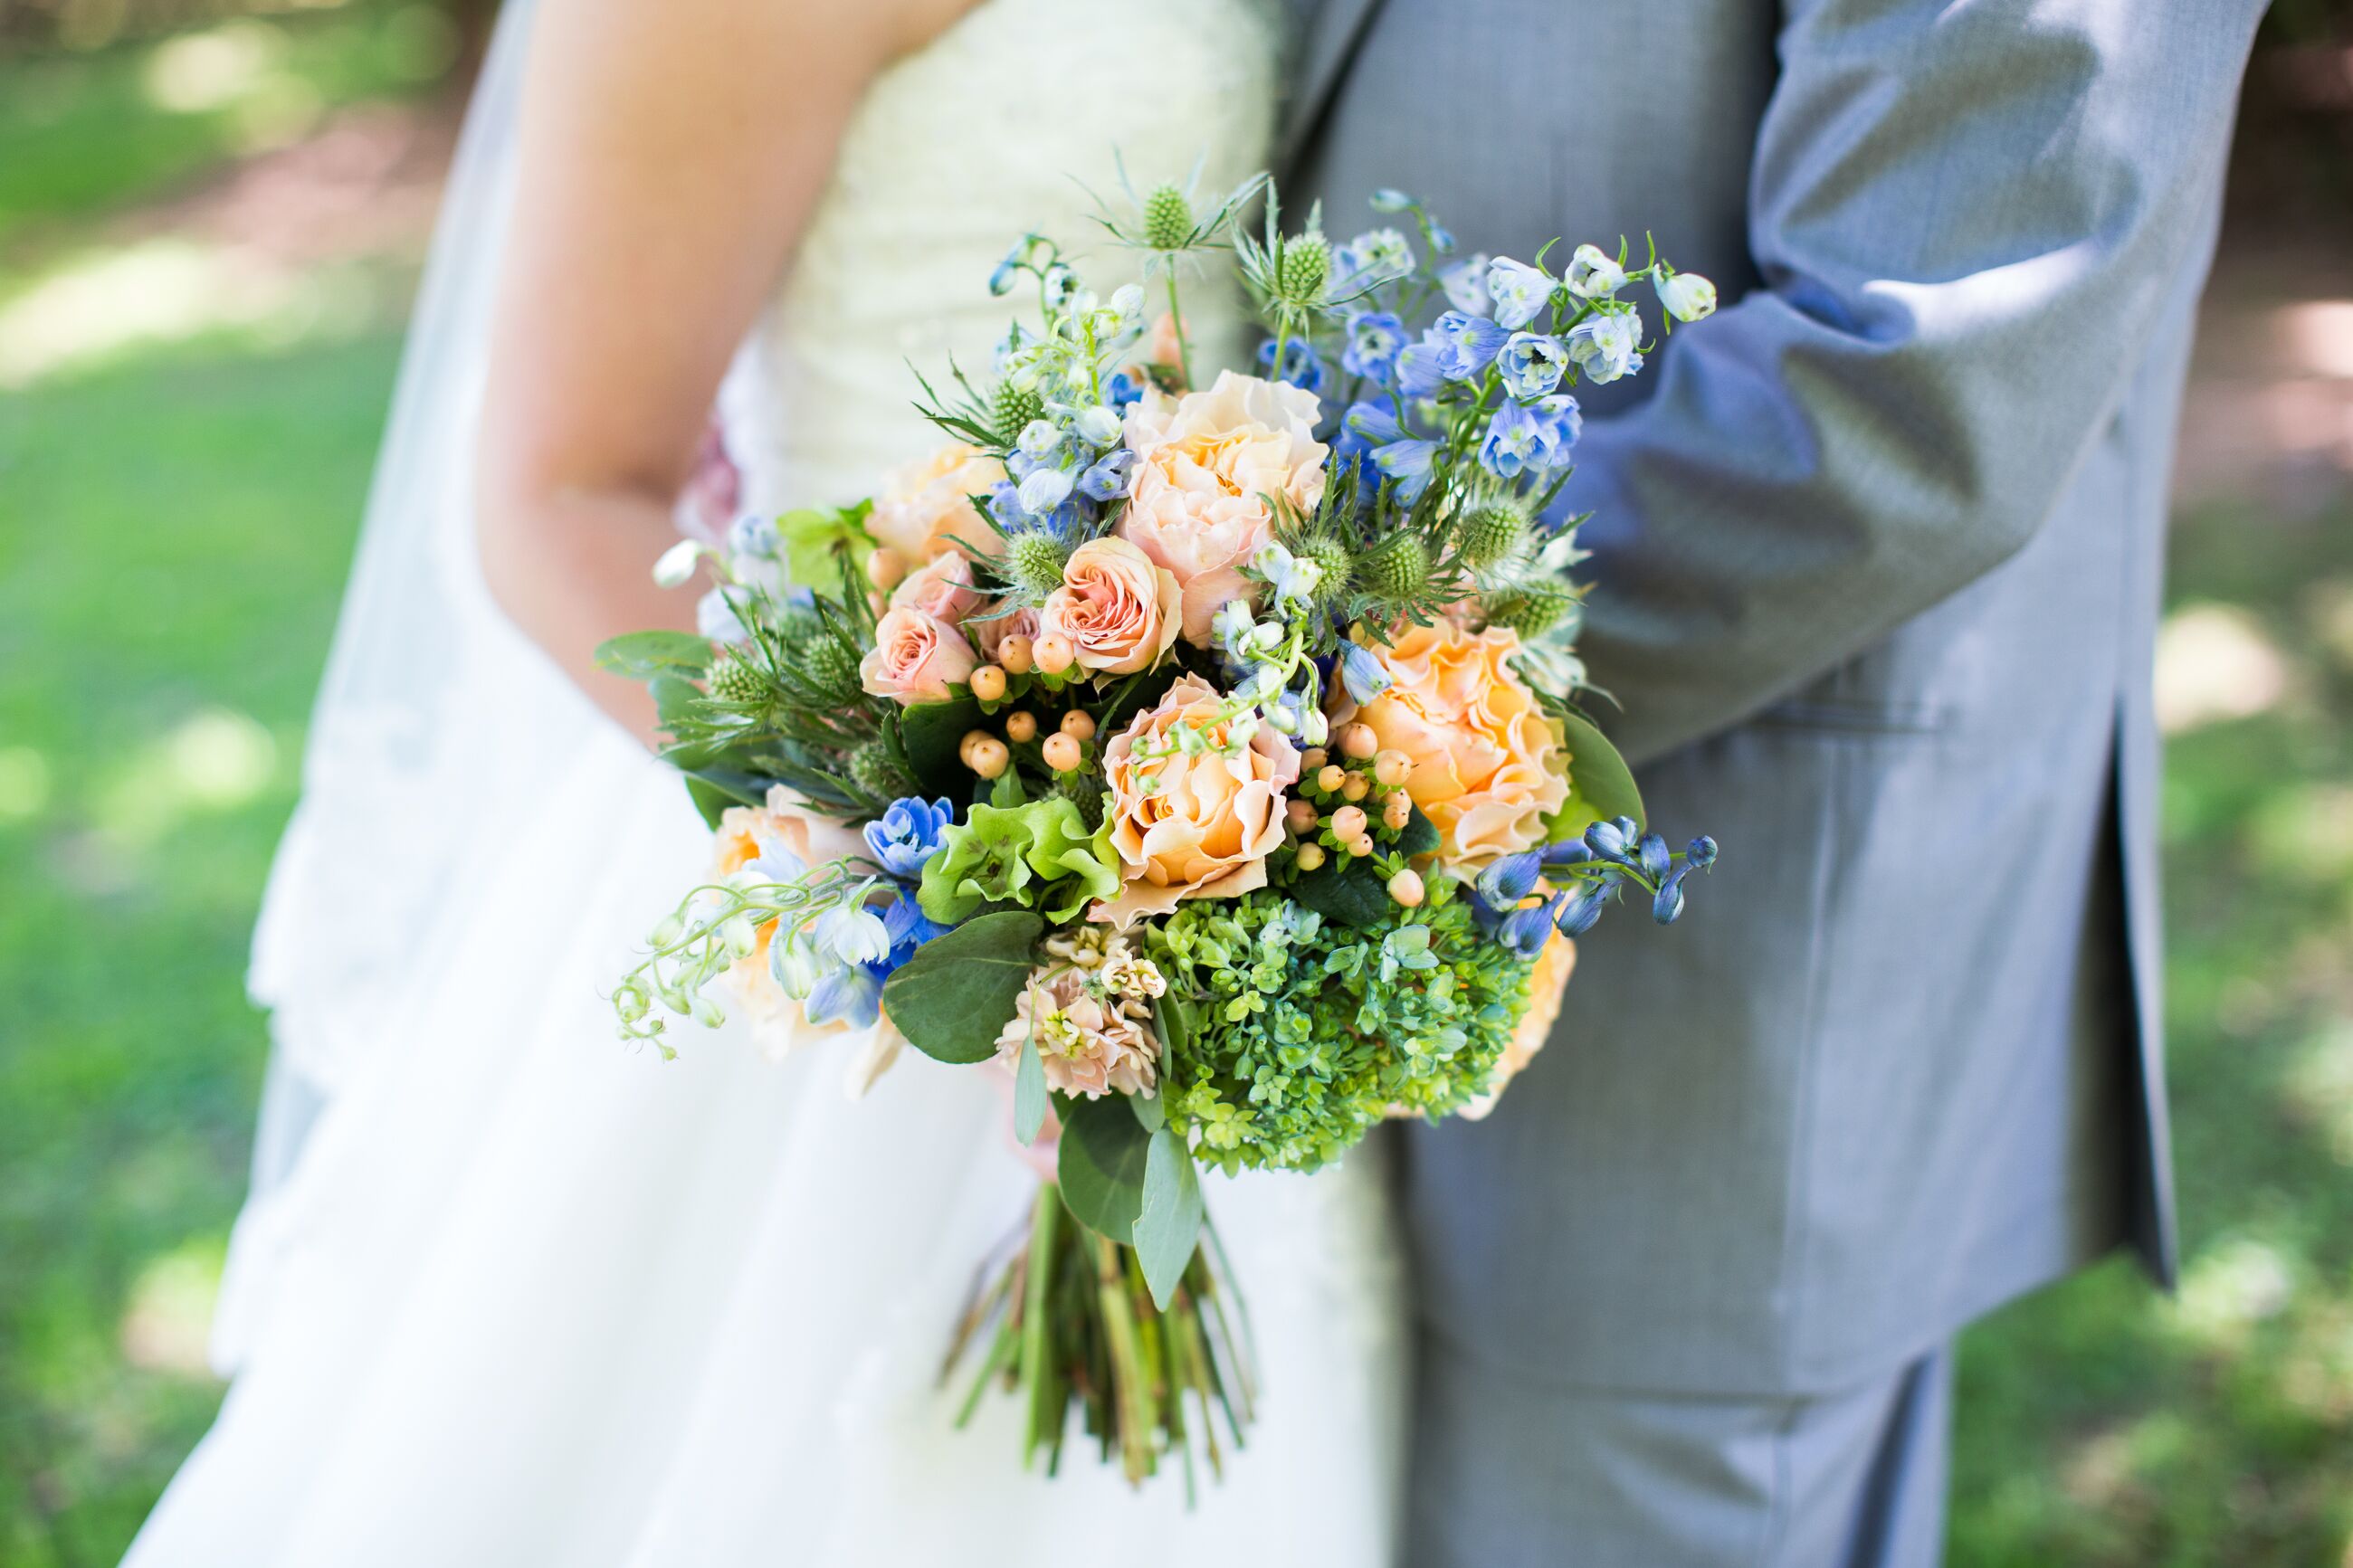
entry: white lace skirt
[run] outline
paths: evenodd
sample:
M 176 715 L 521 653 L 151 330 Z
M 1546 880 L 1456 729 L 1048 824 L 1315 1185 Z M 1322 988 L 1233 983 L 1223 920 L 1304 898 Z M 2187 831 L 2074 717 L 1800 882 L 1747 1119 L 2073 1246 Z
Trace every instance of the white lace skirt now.
M 986 1072 L 904 1057 L 865 1101 L 845 1100 L 839 1044 L 765 1060 L 738 1029 L 681 1033 L 675 1064 L 617 1041 L 602 998 L 640 934 L 704 862 L 707 837 L 674 778 L 613 734 L 551 784 L 547 803 L 443 916 L 442 968 L 333 1099 L 290 1181 L 240 1237 L 241 1369 L 216 1425 L 175 1481 L 126 1560 L 135 1568 L 292 1565 L 800 1565 L 1199 1564 L 1204 1548 L 1247 1548 L 1247 1560 L 1370 1568 L 1391 1560 L 1408 1371 L 1398 1265 L 1373 1152 L 1324 1175 L 1209 1179 L 1208 1199 L 1250 1307 L 1263 1387 L 1250 1444 L 1189 1513 L 1173 1472 L 1135 1493 L 1078 1444 L 1053 1481 L 1020 1473 L 1012 1403 L 992 1393 L 971 1427 L 956 1433 L 939 1362 L 976 1266 L 1024 1218 L 1032 1182 L 1005 1141 L 1003 1101 Z

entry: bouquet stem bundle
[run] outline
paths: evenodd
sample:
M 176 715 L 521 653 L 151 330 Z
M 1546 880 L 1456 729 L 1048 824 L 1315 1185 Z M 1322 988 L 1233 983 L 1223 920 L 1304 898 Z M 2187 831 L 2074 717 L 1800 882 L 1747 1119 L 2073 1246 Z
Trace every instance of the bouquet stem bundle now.
M 955 1424 L 967 1425 L 992 1383 L 1021 1399 L 1025 1466 L 1043 1453 L 1046 1473 L 1056 1474 L 1073 1411 L 1106 1464 L 1116 1458 L 1128 1481 L 1140 1486 L 1172 1454 L 1182 1463 L 1190 1501 L 1198 1461 L 1221 1476 L 1224 1453 L 1216 1426 L 1222 1415 L 1228 1440 L 1239 1449 L 1251 1420 L 1254 1385 L 1246 1313 L 1210 1264 L 1214 1230 L 1194 1253 L 1166 1309 L 1155 1306 L 1136 1252 L 1084 1226 L 1066 1210 L 1057 1184 L 1042 1183 L 1022 1237 L 1008 1260 L 985 1272 L 952 1342 L 942 1374 L 944 1382 L 968 1363 L 976 1367 Z

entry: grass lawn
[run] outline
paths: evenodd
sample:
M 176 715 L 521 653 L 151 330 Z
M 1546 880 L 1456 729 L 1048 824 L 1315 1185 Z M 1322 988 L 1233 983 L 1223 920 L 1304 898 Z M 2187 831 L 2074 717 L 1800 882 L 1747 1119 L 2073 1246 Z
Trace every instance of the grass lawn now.
M 270 847 L 292 801 L 303 721 L 323 654 L 397 353 L 384 327 L 140 342 L 0 393 L 0 1563 L 24 1568 L 111 1563 L 220 1397 L 201 1366 L 202 1333 L 228 1224 L 240 1194 L 265 1031 L 241 995 L 244 952 Z M 2270 700 L 2183 731 L 2170 750 L 2166 798 L 2170 1005 L 2188 1283 L 2168 1304 L 2116 1264 L 2015 1306 L 1965 1342 L 1952 1560 L 1960 1568 L 2343 1565 L 2353 1554 L 2353 501 L 2311 515 L 2276 515 L 2252 500 L 2203 507 L 2177 531 L 2172 647 L 2193 667 L 2237 669 Z M 304 89 L 324 102 L 405 89 L 431 39 L 401 7 L 363 3 L 173 79 L 152 49 L 0 68 L 0 305 L 124 207 L 232 153 Z M 157 109 L 157 81 L 185 104 L 225 91 L 213 109 Z M 259 108 L 220 85 L 239 68 L 258 83 Z

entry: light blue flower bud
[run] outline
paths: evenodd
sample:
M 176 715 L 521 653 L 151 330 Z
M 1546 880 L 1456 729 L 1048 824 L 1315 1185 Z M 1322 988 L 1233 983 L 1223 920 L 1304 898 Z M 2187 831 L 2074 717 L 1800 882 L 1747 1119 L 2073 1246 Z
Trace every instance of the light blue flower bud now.
M 1083 409 L 1074 420 L 1074 427 L 1082 439 L 1096 448 L 1109 447 L 1118 442 L 1122 435 L 1123 424 L 1118 415 L 1107 407 L 1095 405 Z
M 1507 258 L 1496 258 L 1489 265 L 1486 281 L 1496 323 L 1514 330 L 1525 327 L 1550 301 L 1557 285 L 1543 270 Z
M 666 549 L 658 559 L 652 570 L 652 578 L 657 586 L 666 589 L 673 589 L 683 585 L 693 577 L 703 548 L 695 541 L 682 540 Z
M 1712 281 L 1703 276 L 1688 273 L 1665 273 L 1655 279 L 1654 287 L 1663 308 L 1676 320 L 1686 322 L 1697 321 L 1714 312 L 1717 305 L 1717 291 Z
M 1627 283 L 1627 274 L 1616 261 L 1596 247 L 1588 244 L 1577 247 L 1565 275 L 1565 281 L 1569 289 L 1582 298 L 1593 299 L 1611 297 Z
M 1031 421 L 1022 428 L 1015 442 L 1021 453 L 1034 459 L 1042 459 L 1054 451 L 1062 437 L 1056 425 L 1040 417 Z
M 1352 700 L 1360 705 L 1370 702 L 1392 684 L 1391 674 L 1372 651 L 1350 640 L 1340 645 L 1339 668 L 1344 687 Z
M 1375 191 L 1368 202 L 1373 210 L 1386 214 L 1410 210 L 1417 205 L 1415 199 L 1408 194 L 1392 187 L 1382 187 Z

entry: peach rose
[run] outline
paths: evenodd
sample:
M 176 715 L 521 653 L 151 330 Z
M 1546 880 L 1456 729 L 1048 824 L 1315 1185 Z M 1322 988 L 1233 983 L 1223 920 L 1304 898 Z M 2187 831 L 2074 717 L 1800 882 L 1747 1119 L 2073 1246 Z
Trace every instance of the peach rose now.
M 1473 869 L 1500 856 L 1533 847 L 1543 840 L 1543 821 L 1567 799 L 1568 757 L 1532 693 L 1506 664 L 1521 646 L 1515 634 L 1499 627 L 1474 634 L 1442 621 L 1432 626 L 1408 626 L 1389 647 L 1372 650 L 1393 679 L 1390 687 L 1359 709 L 1336 687 L 1335 725 L 1357 720 L 1370 726 L 1382 748 L 1404 752 L 1414 766 L 1405 789 L 1441 834 L 1440 859 L 1451 869 Z
M 983 603 L 983 596 L 974 586 L 971 561 L 960 551 L 950 550 L 931 559 L 907 575 L 891 594 L 888 604 L 891 609 L 910 608 L 919 610 L 950 625 L 959 625 Z
M 1069 638 L 1080 667 L 1100 673 L 1130 674 L 1151 668 L 1173 645 L 1180 628 L 1180 595 L 1174 575 L 1126 540 L 1102 537 L 1078 546 L 1065 564 L 1062 585 L 1049 593 L 1038 620 L 1042 632 Z
M 957 628 L 918 608 L 890 609 L 876 626 L 876 646 L 863 656 L 860 668 L 862 688 L 870 694 L 910 704 L 947 700 L 950 686 L 965 680 L 978 663 L 970 643 Z
M 1468 1120 L 1478 1120 L 1489 1114 L 1509 1083 L 1543 1047 L 1558 1015 L 1577 958 L 1575 941 L 1556 933 L 1548 939 L 1535 959 L 1528 984 L 1528 1007 L 1497 1063 L 1487 1089 L 1458 1113 Z
M 999 461 L 966 444 L 952 442 L 892 474 L 876 498 L 864 525 L 879 543 L 896 550 L 913 563 L 955 551 L 959 543 L 990 558 L 1001 552 L 1003 539 L 972 504 L 971 496 L 987 492 L 1006 477 Z
M 1209 389 L 1173 398 L 1155 389 L 1130 411 L 1124 429 L 1135 457 L 1127 506 L 1116 531 L 1175 575 L 1183 595 L 1183 636 L 1197 647 L 1208 645 L 1212 617 L 1220 605 L 1250 591 L 1240 569 L 1271 538 L 1273 517 L 1267 497 L 1281 497 L 1305 511 L 1313 511 L 1324 492 L 1326 447 L 1313 437 L 1320 405 L 1314 395 L 1296 386 L 1224 371 Z
M 1151 325 L 1146 340 L 1147 359 L 1152 363 L 1166 367 L 1182 368 L 1183 342 L 1172 313 L 1164 310 L 1158 314 Z
M 1003 610 L 1003 600 L 993 602 L 965 622 L 965 628 L 976 642 L 984 658 L 992 662 L 999 662 L 1003 644 L 1008 637 L 1018 636 L 1035 640 L 1040 634 L 1039 613 L 1035 607 L 1024 606 L 1007 611 Z
M 1284 840 L 1285 790 L 1299 775 L 1299 758 L 1291 742 L 1270 727 L 1260 727 L 1238 754 L 1220 749 L 1229 743 L 1221 695 L 1202 678 L 1187 672 L 1176 682 L 1155 708 L 1140 713 L 1103 749 L 1103 767 L 1113 799 L 1109 812 L 1112 842 L 1121 860 L 1124 885 L 1118 899 L 1093 906 L 1089 918 L 1124 928 L 1144 916 L 1168 913 L 1182 899 L 1239 896 L 1265 885 L 1265 857 Z M 1209 748 L 1188 755 L 1176 752 L 1176 733 L 1193 730 Z

